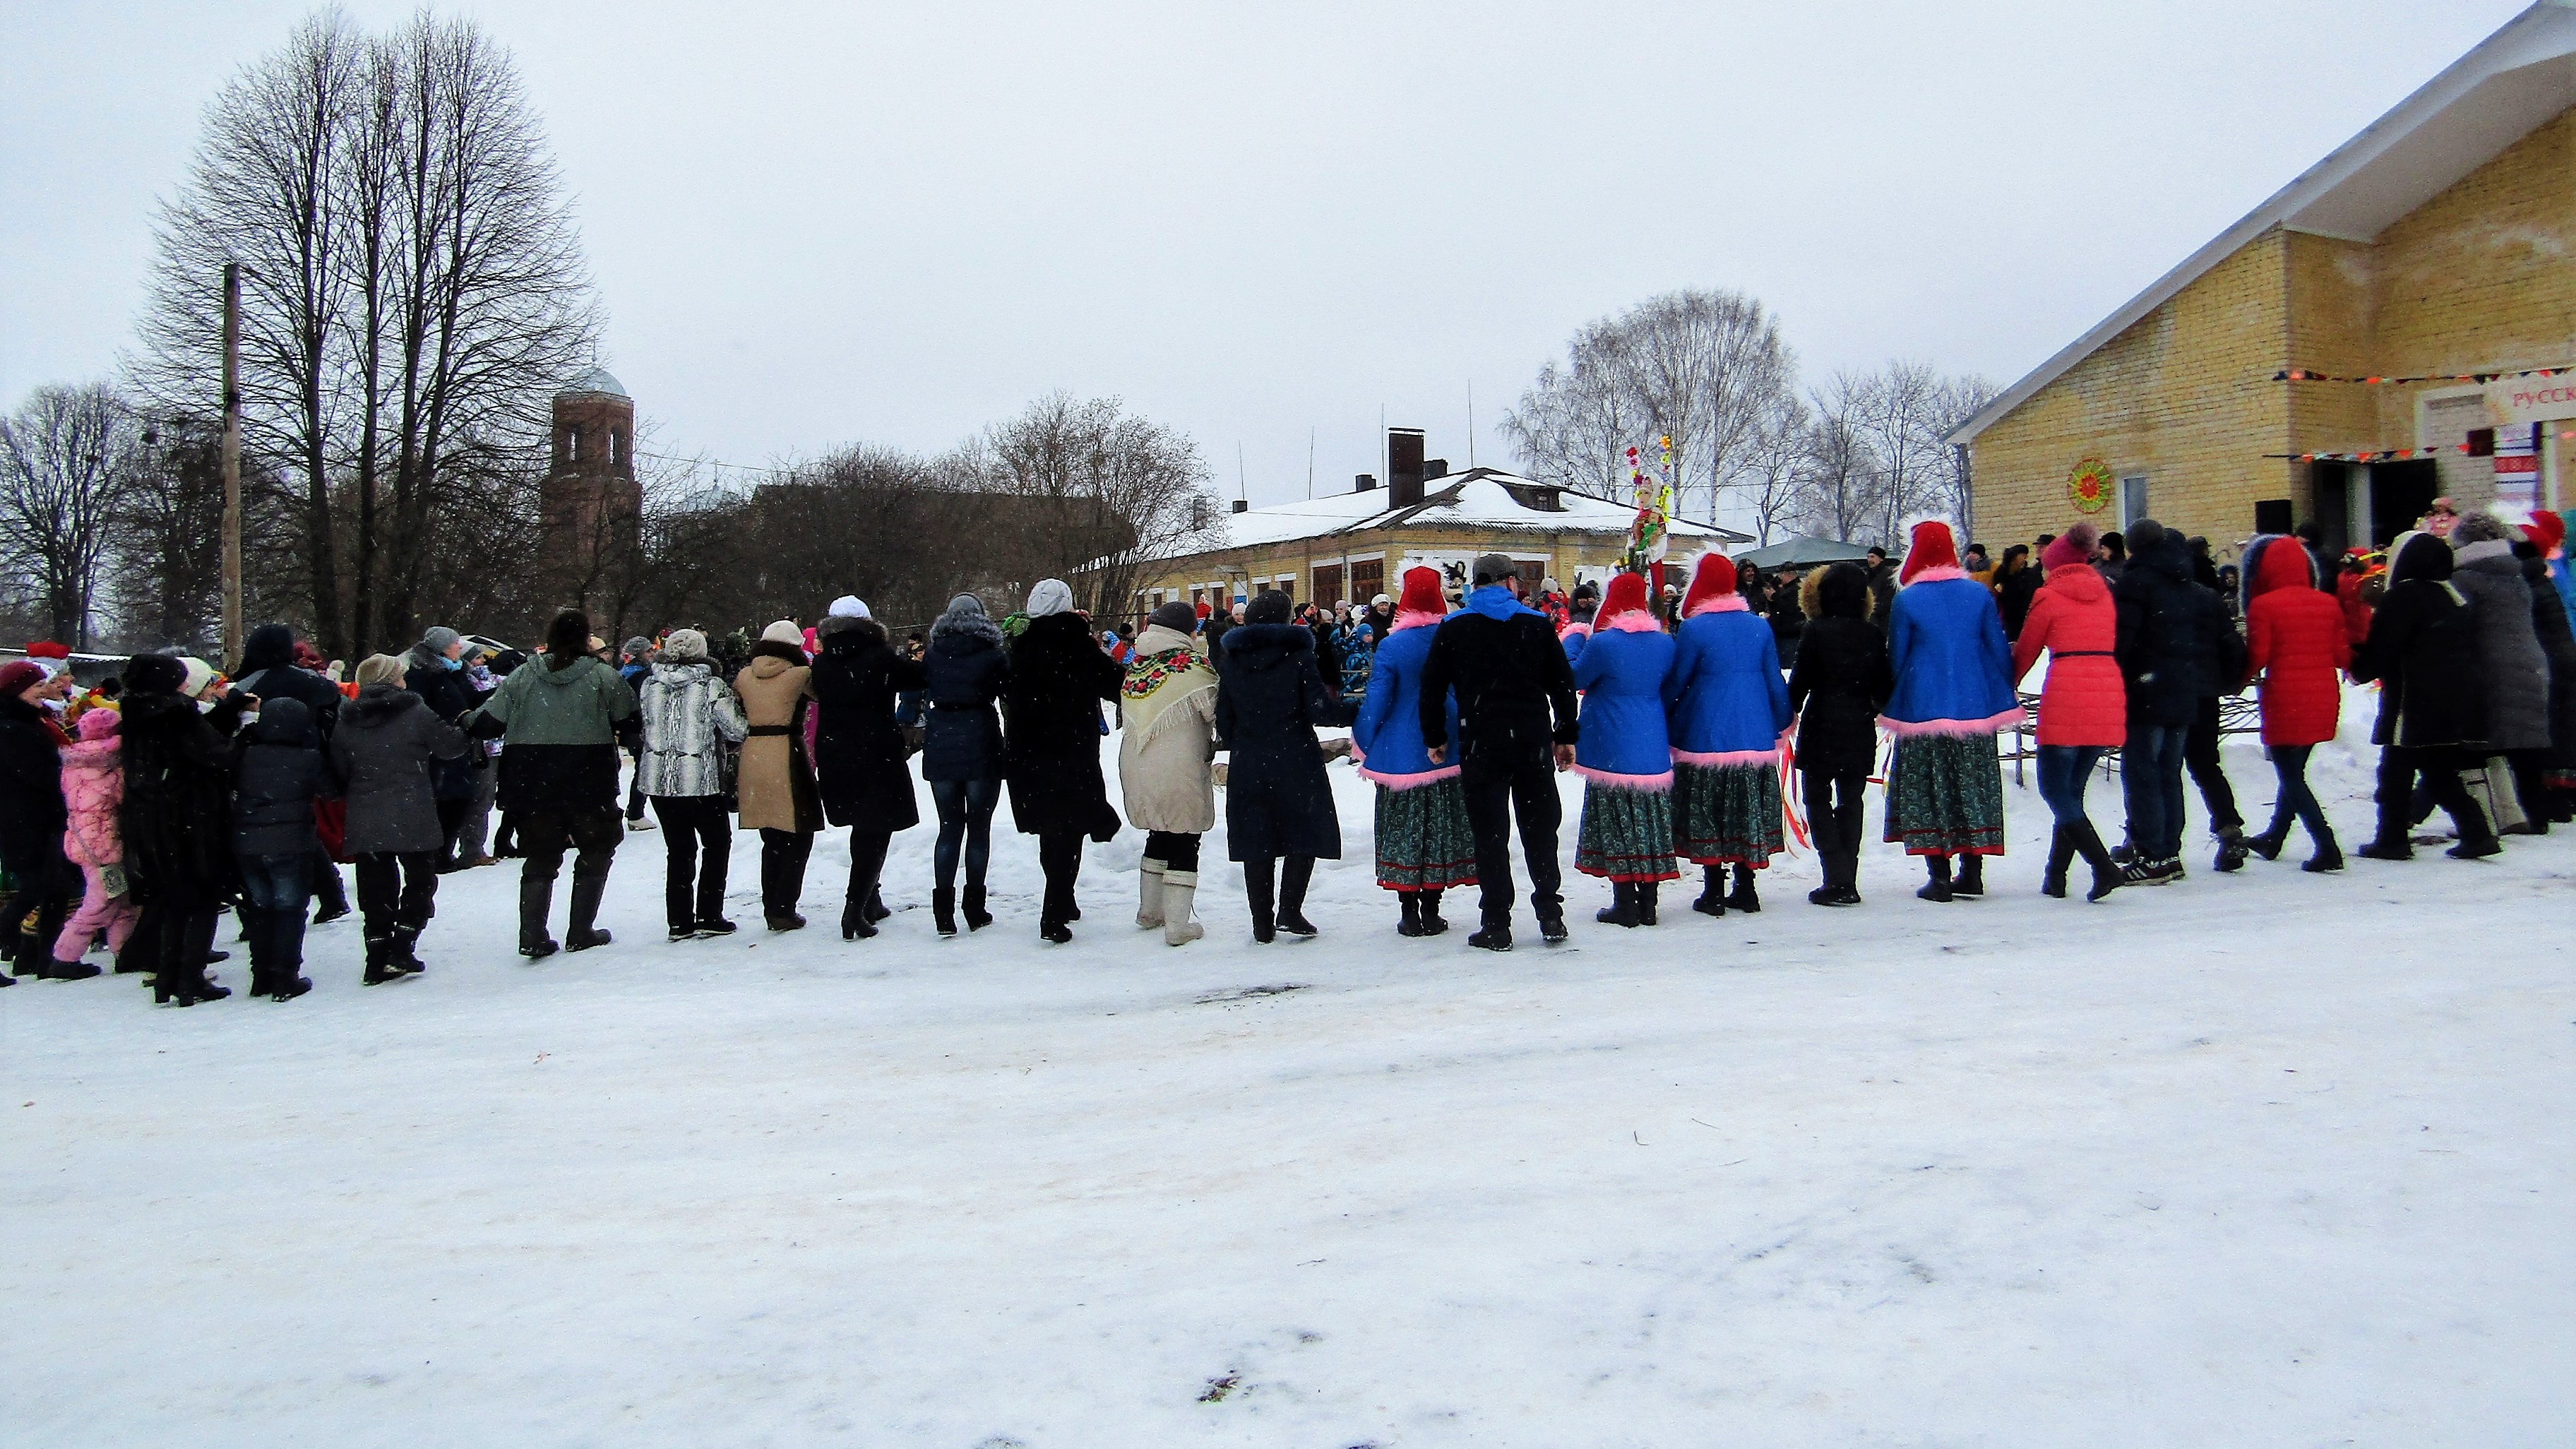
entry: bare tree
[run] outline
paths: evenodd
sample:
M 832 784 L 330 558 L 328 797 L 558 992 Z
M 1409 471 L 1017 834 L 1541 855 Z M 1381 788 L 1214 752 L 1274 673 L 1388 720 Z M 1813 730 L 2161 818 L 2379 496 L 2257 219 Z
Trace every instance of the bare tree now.
M 1013 500 L 1030 570 L 1080 576 L 1094 614 L 1127 613 L 1136 581 L 1148 561 L 1187 551 L 1207 538 L 1223 514 L 1208 486 L 1209 472 L 1188 436 L 1124 412 L 1118 398 L 1080 400 L 1058 391 L 1040 398 L 1012 419 L 994 425 L 959 459 L 958 470 L 975 488 Z M 1038 571 L 1012 582 L 1032 582 Z
M 1658 436 L 1674 439 L 1677 498 L 1684 504 L 1702 497 L 1713 514 L 1769 409 L 1792 389 L 1796 362 L 1762 304 L 1735 291 L 1687 289 L 1650 298 L 1615 316 L 1585 325 L 1569 343 L 1566 367 L 1550 362 L 1502 425 L 1531 476 L 1601 496 L 1624 496 L 1626 480 L 1625 451 L 1632 444 L 1651 451 Z
M 508 56 L 471 23 L 420 16 L 392 35 L 371 41 L 335 11 L 322 13 L 228 85 L 210 109 L 192 176 L 159 219 L 153 295 L 131 371 L 161 413 L 215 413 L 222 267 L 230 259 L 244 264 L 243 387 L 247 455 L 274 460 L 299 478 L 299 506 L 278 520 L 300 540 L 306 602 L 314 632 L 335 654 L 401 643 L 432 608 L 441 562 L 427 546 L 444 508 L 481 518 L 495 510 L 475 489 L 515 487 L 525 470 L 489 466 L 494 450 L 530 449 L 544 433 L 546 394 L 588 356 L 598 323 L 576 237 L 540 133 Z
M 1844 372 L 1811 395 L 1812 420 L 1806 432 L 1805 460 L 1796 511 L 1806 531 L 1845 543 L 1858 542 L 1882 515 L 1883 489 L 1877 461 L 1861 419 L 1868 405 L 1866 381 Z M 1884 534 L 1870 541 L 1886 543 Z
M 1936 391 L 1929 426 L 1943 453 L 1935 472 L 1934 507 L 1952 516 L 1963 536 L 1974 533 L 1974 513 L 1969 449 L 1941 441 L 1942 437 L 1988 405 L 2001 391 L 1990 379 L 1972 374 L 1942 380 Z
M 114 511 L 139 444 L 139 430 L 126 403 L 104 384 L 39 387 L 15 413 L 0 421 L 0 547 L 27 576 L 54 638 L 83 651 L 90 646 L 92 605 L 110 542 Z
M 1771 401 L 1742 451 L 1732 487 L 1735 495 L 1749 510 L 1759 546 L 1769 546 L 1777 533 L 1788 531 L 1797 523 L 1811 465 L 1816 419 L 1805 403 L 1794 394 L 1782 394 Z

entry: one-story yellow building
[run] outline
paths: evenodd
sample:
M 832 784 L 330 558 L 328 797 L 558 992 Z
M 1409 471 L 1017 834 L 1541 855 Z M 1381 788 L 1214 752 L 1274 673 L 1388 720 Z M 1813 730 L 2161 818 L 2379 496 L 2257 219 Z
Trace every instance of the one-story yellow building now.
M 1970 449 L 1976 533 L 1997 548 L 2089 518 L 2107 530 L 2147 515 L 2228 548 L 2249 535 L 2316 520 L 2332 545 L 2386 543 L 2446 493 L 2468 505 L 2576 505 L 2569 449 L 2576 444 L 2576 0 L 2539 2 L 1963 423 L 1949 439 Z

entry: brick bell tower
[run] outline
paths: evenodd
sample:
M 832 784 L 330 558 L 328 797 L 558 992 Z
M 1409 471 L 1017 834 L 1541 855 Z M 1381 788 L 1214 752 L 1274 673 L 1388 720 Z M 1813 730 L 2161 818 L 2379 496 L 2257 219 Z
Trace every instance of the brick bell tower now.
M 640 537 L 641 490 L 634 469 L 634 403 L 620 382 L 607 371 L 595 366 L 552 398 L 551 466 L 540 495 L 543 517 L 542 556 L 560 599 L 590 610 L 603 593 L 608 574 L 635 551 Z

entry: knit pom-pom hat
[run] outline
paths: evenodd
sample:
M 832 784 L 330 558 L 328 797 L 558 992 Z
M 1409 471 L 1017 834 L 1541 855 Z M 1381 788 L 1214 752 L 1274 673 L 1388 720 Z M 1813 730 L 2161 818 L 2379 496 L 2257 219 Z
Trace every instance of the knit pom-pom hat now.
M 2042 554 L 2041 565 L 2046 570 L 2089 563 L 2099 539 L 2099 530 L 2091 523 L 2077 522 L 2064 534 L 2052 541 Z
M 1926 580 L 1926 574 L 1935 579 L 1963 577 L 1954 536 L 1948 524 L 1937 520 L 1926 520 L 1915 525 L 1906 558 L 1899 572 L 1899 584 L 1904 585 Z
M 95 741 L 118 736 L 121 730 L 121 714 L 117 708 L 110 706 L 93 706 L 82 713 L 76 727 L 79 738 L 84 741 Z
M 1721 599 L 1739 596 L 1739 573 L 1732 560 L 1718 551 L 1701 555 L 1694 565 L 1690 583 L 1683 602 L 1682 613 L 1687 620 L 1708 609 L 1718 607 Z M 1622 579 L 1638 576 L 1621 574 Z M 1604 618 L 1609 613 L 1605 603 Z

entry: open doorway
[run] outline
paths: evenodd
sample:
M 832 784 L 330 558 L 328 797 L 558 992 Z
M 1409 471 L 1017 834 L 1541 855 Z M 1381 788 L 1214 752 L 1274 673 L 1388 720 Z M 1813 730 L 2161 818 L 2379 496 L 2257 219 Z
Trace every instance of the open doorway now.
M 2441 490 L 2437 464 L 2429 459 L 2373 464 L 2369 470 L 2371 543 L 2374 548 L 2384 548 L 2423 517 Z

